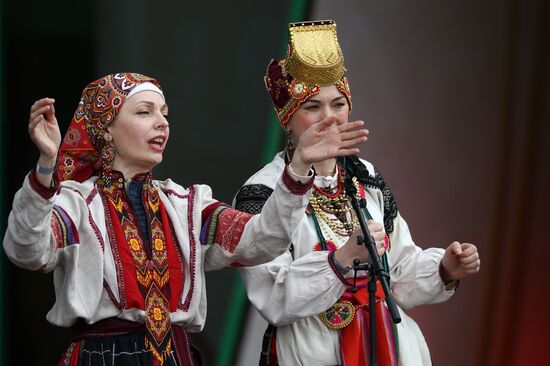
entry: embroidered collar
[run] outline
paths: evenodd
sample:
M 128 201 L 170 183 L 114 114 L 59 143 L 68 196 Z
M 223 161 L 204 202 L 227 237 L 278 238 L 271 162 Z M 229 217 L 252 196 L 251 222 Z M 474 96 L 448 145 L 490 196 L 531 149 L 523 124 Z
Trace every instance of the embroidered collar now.
M 131 178 L 125 178 L 122 172 L 113 169 L 112 174 L 112 179 L 111 184 L 113 189 L 120 189 L 124 187 L 125 183 L 136 182 L 140 182 L 144 185 L 151 182 L 153 180 L 151 171 L 136 174 Z M 98 184 L 103 186 L 103 181 L 101 177 L 98 180 Z

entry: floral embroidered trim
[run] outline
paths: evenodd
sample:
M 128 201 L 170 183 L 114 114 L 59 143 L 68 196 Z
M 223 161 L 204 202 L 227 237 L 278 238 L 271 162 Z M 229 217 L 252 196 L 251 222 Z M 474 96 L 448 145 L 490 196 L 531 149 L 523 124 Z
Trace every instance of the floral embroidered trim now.
M 290 98 L 287 104 L 283 108 L 279 109 L 275 108 L 276 113 L 279 119 L 282 126 L 285 128 L 290 118 L 299 107 L 306 101 L 314 95 L 318 94 L 320 91 L 320 87 L 315 85 L 309 85 L 304 83 L 300 83 L 301 85 L 305 85 L 305 92 L 300 93 L 300 98 L 297 98 L 292 95 L 291 88 L 293 87 L 289 87 L 290 94 L 295 98 Z
M 141 198 L 147 219 L 150 237 L 145 240 L 136 223 L 137 217 L 124 196 L 124 189 L 122 185 L 114 184 L 107 186 L 100 186 L 100 190 L 108 206 L 107 211 L 112 212 L 110 225 L 115 224 L 119 239 L 118 246 L 127 245 L 135 268 L 133 271 L 144 303 L 146 329 L 145 336 L 145 344 L 162 366 L 172 350 L 169 300 L 170 294 L 167 246 L 163 225 L 161 220 L 160 199 L 157 188 L 149 182 L 151 177 L 147 177 L 142 189 Z M 124 236 L 119 236 L 121 231 Z
M 348 326 L 353 320 L 355 316 L 355 306 L 349 301 L 340 299 L 338 302 L 333 305 L 327 310 L 319 314 L 321 322 L 330 329 L 339 330 Z

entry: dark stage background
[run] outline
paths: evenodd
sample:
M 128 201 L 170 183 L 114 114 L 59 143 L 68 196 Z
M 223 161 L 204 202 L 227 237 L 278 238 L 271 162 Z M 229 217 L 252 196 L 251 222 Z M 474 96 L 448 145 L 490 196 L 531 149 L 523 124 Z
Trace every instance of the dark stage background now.
M 460 290 L 448 303 L 411 310 L 424 332 L 436 365 L 549 365 L 547 328 L 550 323 L 546 264 L 550 255 L 548 233 L 550 193 L 550 111 L 549 94 L 550 6 L 546 0 L 380 1 L 241 1 L 229 2 L 113 1 L 77 2 L 64 0 L 52 2 L 30 0 L 26 2 L 2 1 L 1 127 L 0 235 L 4 230 L 13 195 L 39 156 L 27 136 L 28 110 L 33 101 L 44 96 L 55 97 L 58 120 L 65 131 L 85 84 L 111 72 L 134 71 L 157 77 L 164 89 L 170 106 L 171 138 L 163 163 L 155 172 L 156 178 L 171 178 L 181 184 L 209 183 L 218 198 L 229 203 L 241 183 L 261 166 L 280 144 L 280 136 L 262 80 L 268 58 L 283 56 L 288 20 L 336 19 L 354 100 L 353 118 L 366 120 L 371 135 L 361 155 L 375 164 L 388 182 L 419 246 L 445 246 L 454 240 L 476 242 L 482 255 L 482 272 L 462 282 Z M 50 326 L 44 316 L 53 303 L 52 276 L 17 269 L 2 256 L 1 340 L 0 345 L 2 365 L 54 365 L 67 344 L 68 331 Z M 208 273 L 208 319 L 205 331 L 192 337 L 211 365 L 254 365 L 258 357 L 258 325 L 248 313 L 235 270 Z

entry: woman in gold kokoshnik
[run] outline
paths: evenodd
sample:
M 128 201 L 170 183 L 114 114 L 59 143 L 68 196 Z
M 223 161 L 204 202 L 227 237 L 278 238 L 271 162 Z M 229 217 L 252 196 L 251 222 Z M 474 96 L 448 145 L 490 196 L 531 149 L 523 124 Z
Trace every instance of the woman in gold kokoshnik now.
M 350 172 L 335 157 L 312 163 L 315 171 L 314 188 L 306 212 L 293 235 L 289 250 L 271 262 L 240 270 L 251 303 L 269 323 L 263 341 L 260 365 L 330 365 L 361 366 L 369 364 L 369 339 L 367 277 L 364 271 L 357 272 L 359 291 L 351 291 L 354 273 L 352 266 L 354 259 L 364 262 L 369 260 L 366 248 L 356 244 L 360 229 L 343 184 Z M 431 365 L 429 351 L 418 325 L 402 311 L 423 304 L 443 302 L 454 294 L 459 279 L 479 271 L 480 263 L 476 245 L 454 241 L 446 249 L 432 248 L 423 250 L 413 242 L 407 224 L 399 212 L 393 195 L 380 174 L 369 161 L 356 159 L 368 173 L 367 177 L 353 178 L 358 198 L 366 199 L 365 215 L 370 218 L 368 228 L 374 240 L 383 265 L 390 275 L 391 292 L 398 305 L 402 321 L 394 327 L 385 304 L 385 297 L 379 283 L 376 295 L 376 338 L 378 366 L 396 365 Z M 285 151 L 278 153 L 270 163 L 248 179 L 235 197 L 235 208 L 252 213 L 260 212 L 266 200 L 273 194 L 276 181 L 296 152 L 296 144 L 308 128 L 334 120 L 340 126 L 352 123 L 348 121 L 352 106 L 352 98 L 336 33 L 336 24 L 332 21 L 291 24 L 288 52 L 286 59 L 271 61 L 267 67 L 265 83 L 281 125 L 289 137 Z

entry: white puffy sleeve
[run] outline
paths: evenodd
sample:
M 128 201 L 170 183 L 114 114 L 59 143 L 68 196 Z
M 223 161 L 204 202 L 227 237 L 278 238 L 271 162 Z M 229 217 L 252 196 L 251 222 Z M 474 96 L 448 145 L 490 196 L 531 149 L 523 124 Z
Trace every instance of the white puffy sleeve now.
M 205 257 L 205 270 L 211 270 L 231 266 L 238 267 L 255 265 L 267 262 L 279 256 L 288 248 L 291 241 L 292 234 L 300 221 L 305 215 L 305 209 L 309 201 L 309 196 L 313 179 L 305 183 L 298 182 L 291 178 L 285 169 L 271 196 L 266 202 L 261 214 L 256 215 L 234 209 L 213 199 L 210 189 L 203 186 L 196 186 L 196 191 L 202 207 L 202 221 L 201 240 Z
M 80 219 L 79 215 L 74 213 L 80 211 L 79 203 L 85 204 L 84 199 L 77 194 L 72 194 L 70 190 L 58 186 L 50 188 L 44 187 L 37 179 L 34 171 L 26 176 L 22 188 L 16 193 L 8 220 L 8 224 L 3 243 L 4 249 L 9 259 L 19 267 L 32 270 L 51 271 L 62 261 L 64 251 L 67 246 L 79 243 L 79 238 L 77 229 Z
M 391 287 L 394 298 L 401 307 L 405 309 L 424 304 L 441 302 L 446 300 L 453 294 L 455 290 L 446 290 L 443 282 L 439 274 L 439 268 L 444 252 L 442 248 L 430 248 L 424 250 L 415 244 L 412 238 L 407 224 L 399 212 L 393 195 L 380 174 L 370 165 L 370 170 L 374 171 L 369 180 L 368 190 L 382 213 L 384 228 L 390 240 L 390 249 L 388 253 L 388 261 L 390 269 Z
M 265 319 L 272 324 L 279 326 L 289 324 L 310 316 L 316 315 L 326 310 L 335 303 L 345 290 L 346 286 L 339 280 L 328 261 L 328 252 L 310 252 L 294 260 L 292 254 L 290 250 L 268 263 L 239 269 L 240 274 L 246 288 L 249 300 Z M 242 187 L 237 194 L 235 200 L 235 207 L 253 213 L 260 212 L 264 204 L 273 191 L 270 187 L 263 184 L 249 184 Z M 309 224 L 308 218 L 304 216 L 293 236 L 292 242 L 298 244 L 306 246 L 315 244 L 316 238 L 309 229 Z

